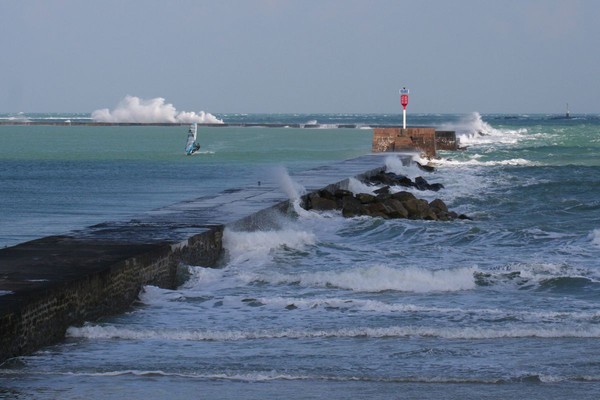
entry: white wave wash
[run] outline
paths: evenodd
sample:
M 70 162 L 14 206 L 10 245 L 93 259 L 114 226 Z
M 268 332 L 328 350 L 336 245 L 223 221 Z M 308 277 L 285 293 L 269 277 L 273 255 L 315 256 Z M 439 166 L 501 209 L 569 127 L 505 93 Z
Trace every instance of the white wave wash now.
M 118 123 L 223 123 L 223 121 L 217 118 L 212 114 L 201 111 L 199 113 L 182 111 L 178 112 L 174 106 L 169 103 L 165 103 L 165 99 L 159 97 L 147 100 L 142 99 L 138 97 L 129 95 L 120 101 L 116 108 L 111 111 L 107 108 L 95 110 L 91 116 L 95 122 Z
M 252 273 L 242 274 L 248 282 L 259 281 L 268 282 L 272 284 L 298 284 L 309 287 L 330 287 L 361 292 L 378 292 L 390 290 L 396 291 L 421 293 L 434 292 L 447 292 L 473 289 L 476 285 L 473 273 L 476 271 L 471 268 L 462 268 L 432 271 L 418 268 L 392 268 L 381 265 L 362 267 L 339 271 L 324 271 L 294 275 L 290 275 L 275 273 L 257 275 Z
M 536 337 L 537 338 L 600 338 L 600 327 L 596 326 L 583 327 L 579 326 L 553 327 L 526 327 L 506 326 L 495 328 L 463 327 L 459 328 L 447 327 L 395 326 L 377 328 L 363 327 L 315 330 L 305 329 L 301 330 L 297 329 L 231 330 L 224 331 L 210 330 L 135 329 L 109 325 L 86 325 L 82 327 L 69 327 L 66 333 L 66 337 L 100 340 L 118 339 L 131 340 L 193 341 L 229 341 L 279 339 L 334 338 L 345 338 L 364 337 L 375 338 L 398 337 L 433 337 L 447 339 L 491 339 Z

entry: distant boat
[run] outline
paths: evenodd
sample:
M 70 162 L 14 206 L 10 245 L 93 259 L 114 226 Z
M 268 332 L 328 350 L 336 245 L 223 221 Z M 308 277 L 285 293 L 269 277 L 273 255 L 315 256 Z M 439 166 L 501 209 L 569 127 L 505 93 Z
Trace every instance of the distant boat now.
M 568 118 L 572 118 L 570 116 L 569 105 L 570 104 L 566 103 L 566 113 L 565 118 L 570 119 Z
M 192 155 L 197 152 L 200 148 L 200 144 L 196 142 L 197 136 L 197 123 L 192 123 L 194 124 L 191 124 L 188 132 L 187 143 L 185 149 L 186 155 Z

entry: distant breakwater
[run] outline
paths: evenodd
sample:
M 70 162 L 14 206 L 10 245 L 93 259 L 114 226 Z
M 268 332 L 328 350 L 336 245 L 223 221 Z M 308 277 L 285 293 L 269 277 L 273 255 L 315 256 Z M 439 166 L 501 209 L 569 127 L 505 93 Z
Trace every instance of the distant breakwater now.
M 0 120 L 0 125 L 15 126 L 78 126 L 161 126 L 169 127 L 184 126 L 190 125 L 190 123 L 182 123 L 178 122 L 174 123 L 164 122 L 99 122 L 84 120 L 67 121 L 65 120 L 6 120 Z M 328 128 L 332 129 L 341 128 L 351 129 L 388 128 L 397 128 L 400 126 L 394 125 L 368 124 L 342 123 L 343 124 L 328 124 L 308 123 L 304 124 L 298 123 L 198 123 L 199 128 L 206 127 L 253 127 L 276 128 Z

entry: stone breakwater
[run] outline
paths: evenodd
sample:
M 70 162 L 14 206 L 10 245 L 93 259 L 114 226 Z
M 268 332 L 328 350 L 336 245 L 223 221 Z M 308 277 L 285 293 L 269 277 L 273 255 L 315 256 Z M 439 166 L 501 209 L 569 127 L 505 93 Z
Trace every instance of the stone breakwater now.
M 451 211 L 441 199 L 436 199 L 430 202 L 418 198 L 413 194 L 407 191 L 391 192 L 391 186 L 413 187 L 419 190 L 427 190 L 438 191 L 444 188 L 442 184 L 430 184 L 422 177 L 418 177 L 413 181 L 408 177 L 390 172 L 381 171 L 373 175 L 364 178 L 362 182 L 372 185 L 385 185 L 369 193 L 361 193 L 355 194 L 350 191 L 338 188 L 333 190 L 329 189 L 323 189 L 305 196 L 302 206 L 308 210 L 326 211 L 333 210 L 341 210 L 343 217 L 368 216 L 389 219 L 399 218 L 447 221 L 457 219 L 470 219 L 468 216 Z

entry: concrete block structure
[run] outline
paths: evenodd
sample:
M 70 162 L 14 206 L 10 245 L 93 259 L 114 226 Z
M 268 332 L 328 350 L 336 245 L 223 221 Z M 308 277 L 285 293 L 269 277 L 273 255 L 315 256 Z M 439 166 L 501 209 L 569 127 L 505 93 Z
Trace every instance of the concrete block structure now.
M 437 131 L 432 127 L 412 127 L 404 129 L 400 127 L 375 127 L 373 133 L 372 152 L 376 153 L 383 152 L 418 151 L 428 158 L 436 157 L 438 150 L 457 150 L 455 131 Z
M 413 127 L 404 129 L 399 127 L 383 127 L 379 128 L 374 128 L 372 152 L 392 152 L 416 150 L 421 151 L 425 156 L 430 158 L 436 156 L 435 133 L 435 129 L 430 127 Z

